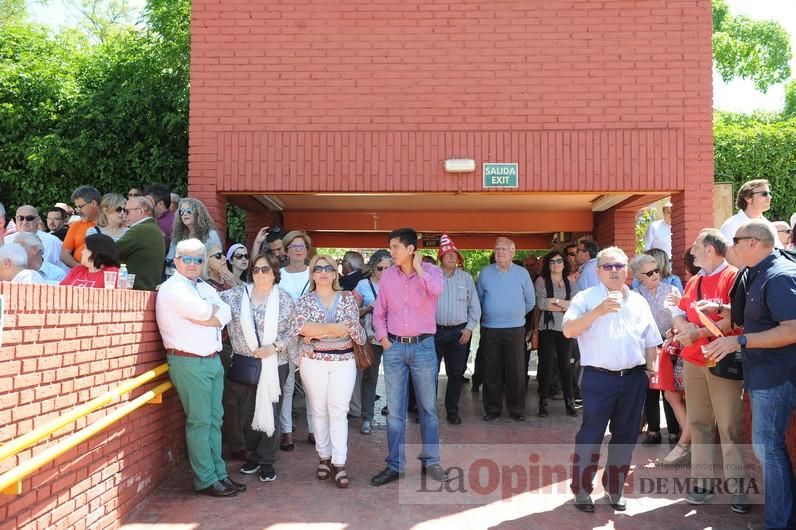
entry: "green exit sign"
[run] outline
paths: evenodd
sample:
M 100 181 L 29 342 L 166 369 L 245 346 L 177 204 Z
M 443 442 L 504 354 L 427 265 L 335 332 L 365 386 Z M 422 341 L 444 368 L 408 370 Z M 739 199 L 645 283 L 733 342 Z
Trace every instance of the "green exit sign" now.
M 483 163 L 483 188 L 518 188 L 518 163 Z

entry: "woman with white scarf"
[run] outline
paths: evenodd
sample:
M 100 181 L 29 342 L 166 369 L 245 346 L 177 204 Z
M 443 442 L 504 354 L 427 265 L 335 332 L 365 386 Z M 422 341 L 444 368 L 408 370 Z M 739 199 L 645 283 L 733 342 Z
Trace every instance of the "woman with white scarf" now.
M 291 296 L 277 286 L 280 280 L 279 261 L 274 255 L 269 253 L 259 256 L 251 262 L 250 273 L 253 283 L 239 286 L 220 293 L 221 298 L 231 307 L 232 320 L 227 327 L 235 356 L 254 357 L 261 359 L 261 369 L 258 383 L 254 385 L 243 384 L 226 379 L 225 384 L 237 386 L 242 405 L 241 415 L 244 425 L 244 435 L 249 453 L 247 462 L 242 466 L 240 472 L 247 475 L 259 474 L 260 481 L 269 482 L 278 478 L 274 466 L 277 457 L 281 432 L 279 414 L 282 402 L 281 389 L 288 374 L 289 355 L 287 345 L 296 332 L 290 329 L 294 314 L 294 303 Z
M 299 364 L 302 379 L 312 412 L 316 450 L 320 459 L 316 474 L 319 480 L 332 479 L 338 488 L 345 488 L 350 484 L 346 469 L 348 428 L 347 413 L 356 378 L 356 369 L 353 348 L 355 343 L 361 345 L 366 342 L 366 334 L 360 323 L 358 306 L 352 292 L 342 292 L 338 282 L 336 262 L 330 256 L 318 255 L 311 260 L 309 267 L 310 273 L 309 291 L 296 302 L 295 328 L 302 337 Z

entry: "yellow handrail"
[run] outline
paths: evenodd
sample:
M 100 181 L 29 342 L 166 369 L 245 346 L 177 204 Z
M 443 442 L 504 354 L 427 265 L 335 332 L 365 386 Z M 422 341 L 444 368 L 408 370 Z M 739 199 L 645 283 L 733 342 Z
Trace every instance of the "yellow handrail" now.
M 166 391 L 174 385 L 168 380 L 130 402 L 120 407 L 107 416 L 100 419 L 88 426 L 60 441 L 55 445 L 5 473 L 0 476 L 0 490 L 3 494 L 18 495 L 22 492 L 22 480 L 26 477 L 54 459 L 100 432 L 115 422 L 147 403 L 157 399 Z
M 0 462 L 37 443 L 61 428 L 94 411 L 109 404 L 116 398 L 163 374 L 168 372 L 168 364 L 164 363 L 122 384 L 118 387 L 109 391 L 61 416 L 4 445 L 0 446 Z

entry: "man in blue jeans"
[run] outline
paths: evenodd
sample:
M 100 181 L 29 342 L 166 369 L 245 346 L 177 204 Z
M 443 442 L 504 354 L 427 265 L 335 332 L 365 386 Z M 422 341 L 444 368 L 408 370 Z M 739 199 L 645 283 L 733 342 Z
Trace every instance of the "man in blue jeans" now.
M 423 446 L 420 456 L 421 472 L 440 482 L 448 481 L 448 476 L 440 464 L 439 447 L 439 423 L 436 411 L 436 390 L 438 367 L 434 344 L 436 304 L 443 287 L 443 276 L 440 268 L 422 261 L 422 255 L 417 251 L 417 233 L 409 227 L 395 230 L 389 234 L 389 246 L 394 265 L 382 273 L 373 318 L 375 336 L 384 348 L 382 361 L 384 370 L 387 402 L 389 413 L 387 418 L 388 448 L 387 467 L 370 480 L 373 485 L 380 486 L 399 479 L 404 474 L 405 462 L 404 442 L 407 407 L 407 381 L 410 374 L 413 382 L 418 408 Z
M 707 346 L 707 355 L 717 360 L 740 348 L 743 356 L 744 381 L 750 395 L 752 410 L 752 435 L 753 449 L 763 468 L 765 499 L 765 529 L 796 527 L 795 499 L 796 481 L 786 445 L 786 435 L 792 413 L 796 405 L 796 264 L 783 256 L 775 247 L 774 237 L 767 221 L 754 220 L 739 227 L 733 239 L 735 251 L 741 265 L 748 267 L 746 282 L 746 299 L 743 314 L 744 334 L 717 339 Z M 763 528 L 761 525 L 750 524 L 750 528 Z M 727 309 L 713 304 L 715 310 Z

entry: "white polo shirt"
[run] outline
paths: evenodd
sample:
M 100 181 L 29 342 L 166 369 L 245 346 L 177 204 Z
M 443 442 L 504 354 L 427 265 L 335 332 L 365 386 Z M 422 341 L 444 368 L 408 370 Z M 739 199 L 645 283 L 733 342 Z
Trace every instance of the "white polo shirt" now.
M 783 246 L 779 239 L 776 227 L 769 220 L 762 216 L 755 219 L 748 217 L 743 210 L 739 210 L 738 213 L 727 219 L 722 225 L 720 231 L 728 240 L 731 247 L 733 244 L 733 236 L 734 238 L 739 227 L 750 221 L 755 220 L 764 221 L 769 227 L 773 235 L 776 248 L 782 248 Z

